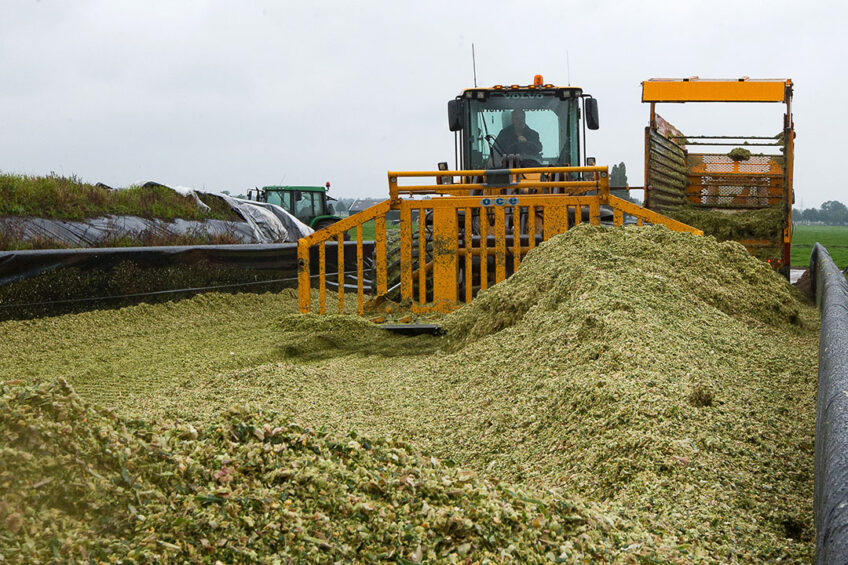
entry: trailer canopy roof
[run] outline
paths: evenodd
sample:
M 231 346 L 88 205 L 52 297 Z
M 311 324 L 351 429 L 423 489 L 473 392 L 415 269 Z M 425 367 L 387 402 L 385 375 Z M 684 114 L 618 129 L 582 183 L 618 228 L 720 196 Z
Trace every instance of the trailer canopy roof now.
M 680 79 L 651 79 L 643 82 L 643 102 L 782 102 L 789 103 L 792 93 L 792 79 L 751 79 L 747 77 L 736 79 L 701 79 L 697 77 Z

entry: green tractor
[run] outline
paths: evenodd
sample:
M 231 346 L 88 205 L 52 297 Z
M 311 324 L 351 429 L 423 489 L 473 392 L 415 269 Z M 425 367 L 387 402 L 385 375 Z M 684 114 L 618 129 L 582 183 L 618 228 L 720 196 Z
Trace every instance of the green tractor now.
M 266 186 L 259 189 L 252 189 L 248 191 L 248 199 L 278 205 L 315 230 L 320 230 L 340 220 L 336 214 L 332 202 L 336 200 L 326 194 L 330 187 L 329 181 L 325 186 Z

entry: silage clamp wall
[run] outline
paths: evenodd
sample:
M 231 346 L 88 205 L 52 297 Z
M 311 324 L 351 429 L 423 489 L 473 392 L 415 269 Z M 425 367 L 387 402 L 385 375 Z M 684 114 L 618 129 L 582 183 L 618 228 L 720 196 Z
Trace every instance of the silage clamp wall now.
M 818 306 L 822 315 L 819 351 L 819 371 L 815 452 L 815 495 L 814 504 L 817 551 L 817 562 L 822 564 L 848 563 L 848 285 L 844 276 L 836 266 L 824 247 L 816 243 L 811 258 L 810 269 Z

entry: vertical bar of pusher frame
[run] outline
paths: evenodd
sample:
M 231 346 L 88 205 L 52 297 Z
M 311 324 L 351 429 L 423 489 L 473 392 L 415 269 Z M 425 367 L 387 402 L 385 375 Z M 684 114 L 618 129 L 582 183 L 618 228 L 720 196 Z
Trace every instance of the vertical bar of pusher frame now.
M 297 245 L 298 257 L 298 308 L 301 313 L 309 313 L 311 309 L 311 285 L 310 266 L 309 247 L 304 240 L 300 240 Z
M 600 226 L 600 205 L 598 201 L 593 201 L 589 206 L 589 219 L 591 225 Z
M 513 215 L 513 272 L 517 271 L 521 260 L 521 245 L 520 206 L 516 205 L 512 207 Z
M 338 293 L 338 302 L 339 314 L 344 313 L 344 243 L 343 234 L 339 234 L 337 237 L 337 271 Z
M 385 295 L 387 291 L 386 252 L 386 227 L 385 214 L 376 218 L 376 229 L 375 244 L 377 280 L 375 282 L 377 295 Z
M 479 209 L 480 229 L 480 290 L 486 290 L 488 286 L 488 209 L 482 205 Z
M 403 202 L 401 208 L 400 236 L 401 242 L 400 252 L 401 260 L 400 268 L 401 272 L 401 300 L 412 300 L 412 251 L 411 247 L 412 243 L 411 230 L 411 209 L 407 202 Z
M 418 230 L 418 272 L 419 294 L 419 304 L 426 304 L 426 266 L 427 262 L 425 229 L 426 219 L 425 209 L 423 207 L 419 209 L 418 217 L 419 221 Z
M 568 228 L 568 205 L 561 205 L 550 204 L 545 207 L 544 216 L 544 226 L 543 224 L 544 234 L 543 239 L 546 241 L 555 235 L 565 232 Z M 579 206 L 577 212 L 579 215 Z
M 319 244 L 319 308 L 322 315 L 326 313 L 326 256 L 325 241 L 321 241 Z
M 500 284 L 506 277 L 505 271 L 506 257 L 506 244 L 505 237 L 506 233 L 505 218 L 505 210 L 503 206 L 495 206 L 495 248 L 496 271 L 495 282 Z
M 472 207 L 465 208 L 464 243 L 464 248 L 465 254 L 464 261 L 465 297 L 465 302 L 468 303 L 472 301 L 472 267 L 473 263 L 472 256 L 472 245 L 473 237 L 471 216 L 472 212 Z
M 458 234 L 457 207 L 444 206 L 432 209 L 432 225 L 433 243 L 432 247 L 433 263 L 433 274 L 432 278 L 433 290 L 433 302 L 437 310 L 444 312 L 448 312 L 456 307 L 458 298 L 457 286 Z
M 528 244 L 528 248 L 532 250 L 535 246 L 536 224 L 536 213 L 535 206 L 527 206 L 528 212 L 528 235 L 529 239 Z
M 357 244 L 356 248 L 357 260 L 357 308 L 360 315 L 364 314 L 364 299 L 363 276 L 363 246 L 362 223 L 356 226 L 356 232 Z

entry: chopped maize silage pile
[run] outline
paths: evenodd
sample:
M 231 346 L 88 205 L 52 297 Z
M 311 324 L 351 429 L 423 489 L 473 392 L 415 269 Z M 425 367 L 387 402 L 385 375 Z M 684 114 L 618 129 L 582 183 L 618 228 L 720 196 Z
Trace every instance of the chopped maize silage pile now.
M 394 437 L 485 479 L 507 481 L 548 500 L 593 501 L 591 508 L 610 519 L 625 541 L 616 547 L 610 533 L 589 524 L 587 543 L 610 560 L 625 562 L 635 554 L 664 562 L 809 562 L 813 553 L 812 492 L 817 340 L 816 310 L 798 299 L 786 282 L 736 244 L 673 233 L 661 227 L 608 229 L 580 226 L 538 247 L 512 278 L 480 294 L 473 303 L 445 319 L 445 338 L 386 336 L 355 317 L 278 315 L 295 309 L 293 297 L 269 314 L 270 297 L 246 299 L 240 311 L 237 297 L 205 297 L 179 303 L 18 323 L 0 323 L 0 338 L 21 344 L 20 331 L 30 335 L 31 346 L 11 353 L 12 366 L 0 366 L 0 379 L 25 378 L 28 382 L 65 375 L 86 396 L 126 417 L 190 422 L 200 431 L 220 425 L 220 413 L 233 405 L 249 401 L 281 421 L 330 431 L 341 438 L 350 430 L 373 437 Z M 60 339 L 83 323 L 87 333 L 82 350 Z M 219 320 L 222 299 L 227 311 L 240 317 L 228 326 Z M 138 393 L 120 395 L 121 387 L 142 387 Z M 101 374 L 106 386 L 95 386 Z
M 645 321 L 666 323 L 662 333 L 672 336 L 680 322 L 706 307 L 716 308 L 722 313 L 739 319 L 763 322 L 779 327 L 800 324 L 797 296 L 788 284 L 767 265 L 751 257 L 742 245 L 732 242 L 717 243 L 715 239 L 679 234 L 661 226 L 642 228 L 630 226 L 617 230 L 586 226 L 579 228 L 540 246 L 540 251 L 527 256 L 517 273 L 502 284 L 482 293 L 469 305 L 446 319 L 444 326 L 453 341 L 472 341 L 523 321 L 534 326 L 552 316 L 553 310 L 565 313 L 570 326 L 594 327 L 599 313 L 604 316 L 626 311 L 628 318 L 653 317 L 661 319 Z M 614 340 L 625 336 L 616 333 L 593 330 L 587 334 L 605 334 Z M 534 330 L 537 334 L 552 335 L 549 327 Z M 677 323 L 666 318 L 663 313 L 676 314 Z
M 739 147 L 731 150 L 728 154 L 729 157 L 735 161 L 745 161 L 751 158 L 751 151 L 744 148 Z
M 653 538 L 645 532 L 636 538 L 596 511 L 549 496 L 537 498 L 505 484 L 481 480 L 474 472 L 450 468 L 398 440 L 374 440 L 353 434 L 342 437 L 279 422 L 268 415 L 238 407 L 200 430 L 191 425 L 156 425 L 126 421 L 83 402 L 63 380 L 31 387 L 0 386 L 0 439 L 2 443 L 0 518 L 0 563 L 101 562 L 148 563 L 303 563 L 374 562 L 412 563 L 431 562 L 496 563 L 579 562 L 628 554 Z
M 816 371 L 816 321 L 792 287 L 766 264 L 751 257 L 740 244 L 674 233 L 662 227 L 611 229 L 587 227 L 556 237 L 528 256 L 516 274 L 446 320 L 449 338 L 473 385 L 461 389 L 468 394 L 509 397 L 515 409 L 485 410 L 465 426 L 481 430 L 479 451 L 489 457 L 516 441 L 520 448 L 502 469 L 536 482 L 611 501 L 612 507 L 666 528 L 683 542 L 708 551 L 696 560 L 807 560 L 811 553 Z M 488 433 L 488 425 L 507 430 Z M 493 457 L 497 469 L 506 458 Z
M 687 205 L 672 209 L 666 212 L 670 217 L 704 231 L 706 235 L 710 235 L 721 241 L 729 240 L 760 239 L 774 240 L 776 245 L 781 244 L 784 225 L 784 212 L 781 206 L 773 206 L 759 209 L 735 211 L 728 213 L 716 210 Z

